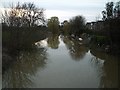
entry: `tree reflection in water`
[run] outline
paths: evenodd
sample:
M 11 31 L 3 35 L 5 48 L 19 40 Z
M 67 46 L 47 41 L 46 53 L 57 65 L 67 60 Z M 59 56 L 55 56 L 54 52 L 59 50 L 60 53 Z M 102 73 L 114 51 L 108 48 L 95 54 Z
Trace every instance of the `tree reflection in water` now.
M 57 34 L 51 34 L 53 35 L 49 36 L 47 41 L 48 47 L 51 47 L 53 49 L 57 49 L 59 46 L 59 42 L 60 44 L 59 39 L 59 35 Z
M 83 62 L 80 62 L 81 63 L 77 62 L 79 66 L 83 67 L 82 69 L 79 69 L 78 71 L 76 71 L 78 75 L 78 73 L 80 74 L 81 77 L 83 75 L 84 76 L 85 74 L 81 74 L 82 73 L 84 72 L 84 70 L 82 70 L 83 68 L 88 68 L 86 73 L 88 73 L 88 77 L 90 73 L 89 73 L 89 69 L 90 66 L 90 69 L 92 69 L 93 72 L 92 72 L 90 70 L 91 74 L 93 73 L 93 77 L 90 75 L 90 78 L 92 78 L 95 77 L 95 81 L 97 81 L 99 83 L 95 85 L 98 85 L 99 84 L 99 87 L 102 88 L 104 87 L 104 88 L 115 88 L 118 87 L 118 61 L 119 59 L 110 55 L 108 55 L 102 52 L 101 54 L 100 52 L 95 50 L 95 49 L 90 49 L 90 50 L 86 48 L 85 46 L 80 44 L 80 41 L 77 41 L 75 39 L 72 39 L 69 37 L 68 36 L 62 36 L 62 35 L 60 37 L 63 40 L 60 45 L 64 45 L 63 42 L 64 42 L 67 48 L 69 50 L 65 52 L 68 52 L 69 51 L 70 56 L 72 57 L 72 60 L 75 60 L 78 61 L 83 59 Z M 52 35 L 48 39 L 45 39 L 45 41 L 42 41 L 42 45 L 39 46 L 37 49 L 30 49 L 30 50 L 26 50 L 26 51 L 19 51 L 19 53 L 14 51 L 14 52 L 12 51 L 10 52 L 17 53 L 17 54 L 13 54 L 13 55 L 11 55 L 12 53 L 8 55 L 11 55 L 12 59 L 14 59 L 15 62 L 13 62 L 12 66 L 9 67 L 3 74 L 3 81 L 2 84 L 3 86 L 2 86 L 4 88 L 26 88 L 26 87 L 32 87 L 32 84 L 34 88 L 34 85 L 35 83 L 33 84 L 32 81 L 35 81 L 33 79 L 35 74 L 39 71 L 38 69 L 44 68 L 46 64 L 46 60 L 47 60 L 47 53 L 46 53 L 46 49 L 45 48 L 43 48 L 44 46 L 48 45 L 50 48 L 52 48 L 52 49 L 56 49 L 55 51 L 59 50 L 59 49 L 57 49 L 59 47 L 59 35 Z M 48 75 L 49 76 L 50 75 L 45 73 L 45 74 L 43 74 L 43 80 L 46 80 L 46 76 L 45 75 Z M 68 66 L 70 65 L 71 68 L 74 68 L 75 66 L 71 67 L 71 66 L 74 63 L 66 64 L 66 63 L 64 65 Z M 61 66 L 60 63 L 58 62 L 55 66 L 57 66 L 57 64 L 60 64 L 58 65 L 59 68 L 59 65 Z M 66 74 L 65 77 L 63 77 L 61 76 L 61 79 L 63 79 L 66 78 Z M 37 78 L 38 79 L 38 81 L 41 80 L 40 82 L 42 82 L 42 80 L 40 78 Z M 54 73 L 53 74 L 50 72 L 51 73 L 50 76 L 54 76 Z M 51 83 L 51 81 L 49 81 L 49 79 L 47 79 L 49 83 Z M 51 64 L 51 66 L 53 66 L 53 68 L 54 68 L 54 65 Z M 85 78 L 85 81 L 87 81 L 88 79 Z M 79 70 L 82 70 L 83 72 L 80 72 Z M 76 83 L 79 84 L 78 82 L 74 83 L 76 85 Z M 78 78 L 75 77 L 77 81 Z M 37 84 L 40 84 L 38 82 L 36 82 Z M 83 63 L 84 66 L 82 66 L 82 63 Z M 60 49 L 64 49 L 64 48 L 60 48 Z M 53 69 L 54 70 L 56 69 L 57 70 L 57 68 Z M 70 70 L 70 71 L 74 71 L 74 70 Z M 40 43 L 41 41 L 37 43 Z M 54 60 L 54 61 L 57 61 L 57 60 Z M 88 65 L 88 66 L 85 66 L 85 65 Z M 93 68 L 91 68 L 91 65 Z M 58 74 L 58 77 L 59 77 L 59 74 Z M 43 82 L 43 84 L 46 84 Z M 54 62 L 53 64 L 55 64 Z M 63 72 L 65 71 L 63 70 Z M 49 73 L 48 71 L 47 73 Z M 47 78 L 49 78 L 48 76 Z M 57 80 L 56 82 L 58 82 Z M 64 62 L 62 63 L 63 64 Z M 3 60 L 4 61 L 4 59 Z M 62 62 L 62 60 L 61 61 Z M 95 70 L 95 72 L 94 71 Z M 53 81 L 53 79 L 52 80 Z
M 5 88 L 24 88 L 32 86 L 31 76 L 33 76 L 37 70 L 39 68 L 43 68 L 45 66 L 46 62 L 46 50 L 43 48 L 39 48 L 41 49 L 25 51 L 20 51 L 18 56 L 16 56 L 15 61 L 12 65 L 13 66 L 11 66 L 4 72 L 3 76 L 2 87 Z
M 98 69 L 99 71 L 98 70 L 99 74 L 99 77 L 102 77 L 100 79 L 100 83 L 99 87 L 102 88 L 118 88 L 118 82 L 119 84 L 118 79 L 118 63 L 119 57 L 114 57 L 116 56 L 109 55 L 105 53 L 94 50 L 96 49 L 91 49 L 91 54 L 94 56 L 92 60 L 91 61 L 92 65 L 94 62 L 95 68 L 98 67 L 97 71 Z M 103 63 L 100 62 L 103 61 Z
M 66 46 L 69 51 L 70 55 L 73 59 L 74 60 L 78 61 L 81 60 L 88 51 L 88 49 L 83 45 L 81 45 L 81 42 L 74 39 L 69 38 L 71 37 L 65 36 L 63 38 L 63 42 L 64 42 Z

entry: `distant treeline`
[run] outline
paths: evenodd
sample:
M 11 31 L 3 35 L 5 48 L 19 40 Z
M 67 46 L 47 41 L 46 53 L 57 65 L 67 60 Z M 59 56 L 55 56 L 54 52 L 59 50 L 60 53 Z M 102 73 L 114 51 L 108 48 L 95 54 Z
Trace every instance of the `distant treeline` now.
M 78 38 L 81 37 L 82 34 L 85 33 L 89 34 L 92 38 L 91 40 L 97 44 L 101 45 L 99 46 L 105 45 L 109 45 L 114 48 L 115 47 L 117 46 L 118 48 L 120 45 L 120 22 L 120 1 L 115 3 L 111 2 L 106 3 L 106 5 L 105 10 L 102 11 L 102 15 L 103 15 L 102 21 L 91 22 L 86 24 L 85 19 L 82 15 L 75 16 L 69 20 L 64 20 L 60 25 L 59 18 L 55 16 L 47 20 L 45 20 L 44 15 L 44 9 L 36 7 L 33 3 L 26 3 L 22 4 L 18 3 L 16 6 L 10 7 L 11 9 L 9 12 L 5 11 L 5 14 L 2 14 L 2 18 L 3 28 L 2 27 L 3 35 L 3 41 L 4 47 L 10 47 L 10 45 L 13 49 L 15 47 L 20 48 L 27 47 L 29 48 L 34 42 L 44 38 L 48 35 L 49 31 L 53 33 L 54 34 L 58 34 L 60 33 L 64 35 L 73 36 L 74 38 Z M 41 27 L 40 25 L 41 23 Z

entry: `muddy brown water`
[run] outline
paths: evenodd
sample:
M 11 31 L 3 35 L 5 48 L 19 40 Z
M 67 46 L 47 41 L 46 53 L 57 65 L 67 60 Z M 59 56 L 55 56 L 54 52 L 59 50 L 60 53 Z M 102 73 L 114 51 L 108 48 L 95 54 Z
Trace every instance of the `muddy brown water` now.
M 16 58 L 16 62 L 14 62 L 12 66 L 11 66 L 7 69 L 2 77 L 2 87 L 5 88 L 117 88 L 118 86 L 118 58 L 114 56 L 111 56 L 107 54 L 98 52 L 92 53 L 95 52 L 91 50 L 85 46 L 80 43 L 82 42 L 71 39 L 66 36 L 52 36 L 48 38 L 47 39 L 36 42 L 35 44 L 37 48 L 36 50 L 30 52 L 24 51 L 20 52 L 20 55 Z

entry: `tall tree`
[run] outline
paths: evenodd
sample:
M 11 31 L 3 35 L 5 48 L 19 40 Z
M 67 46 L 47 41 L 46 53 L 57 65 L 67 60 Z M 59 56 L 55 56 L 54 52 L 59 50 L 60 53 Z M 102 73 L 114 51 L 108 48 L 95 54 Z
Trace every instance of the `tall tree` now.
M 108 2 L 106 5 L 106 9 L 107 17 L 108 19 L 113 18 L 113 9 L 114 3 L 112 2 Z
M 45 23 L 44 14 L 44 10 L 45 9 L 36 7 L 34 3 L 25 3 L 21 5 L 19 2 L 16 6 L 11 5 L 13 6 L 9 8 L 11 9 L 9 11 L 5 10 L 5 14 L 2 15 L 4 19 L 4 23 L 6 23 L 10 26 L 29 26 L 29 27 L 37 25 L 40 23 L 44 24 Z
M 70 19 L 69 23 L 70 21 L 70 29 L 71 27 L 70 33 L 73 34 L 77 35 L 78 37 L 82 32 L 83 34 L 83 32 L 85 28 L 85 18 L 82 16 L 77 16 L 73 17 L 72 19 Z
M 48 23 L 47 24 L 50 31 L 54 34 L 55 34 L 59 32 L 59 18 L 57 17 L 50 17 L 52 18 L 48 19 Z
M 119 0 L 116 4 L 115 8 L 114 9 L 114 17 L 120 17 L 120 2 Z
M 70 24 L 66 19 L 63 23 L 63 31 L 65 35 L 69 34 L 70 28 Z
M 120 1 L 118 1 L 118 3 L 117 1 L 115 5 L 113 2 L 110 2 L 106 3 L 106 6 L 104 11 L 102 11 L 102 14 L 103 18 L 102 18 L 104 22 L 106 19 L 112 19 L 113 18 L 120 17 Z

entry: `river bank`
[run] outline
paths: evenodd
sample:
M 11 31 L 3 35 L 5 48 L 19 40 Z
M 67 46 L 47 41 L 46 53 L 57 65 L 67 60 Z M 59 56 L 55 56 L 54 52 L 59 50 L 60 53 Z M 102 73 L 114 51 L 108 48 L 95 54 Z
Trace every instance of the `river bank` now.
M 36 27 L 30 28 L 32 27 L 28 28 L 30 27 L 2 27 L 2 70 L 3 72 L 10 67 L 15 60 L 16 62 L 16 57 L 19 56 L 20 52 L 23 51 L 29 51 L 27 52 L 34 50 L 35 48 L 34 43 L 37 41 L 42 40 L 49 36 L 49 33 L 45 27 L 39 28 L 41 27 Z

